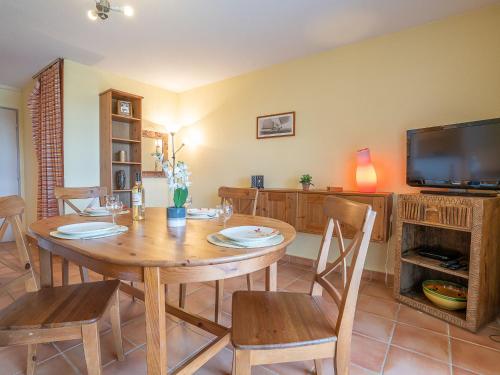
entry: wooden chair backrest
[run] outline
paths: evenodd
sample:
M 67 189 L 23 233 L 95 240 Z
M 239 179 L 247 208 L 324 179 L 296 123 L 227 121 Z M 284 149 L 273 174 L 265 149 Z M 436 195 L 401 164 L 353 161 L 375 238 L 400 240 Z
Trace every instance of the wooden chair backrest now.
M 311 295 L 321 295 L 324 288 L 337 304 L 339 311 L 335 329 L 337 335 L 336 356 L 336 373 L 341 374 L 348 373 L 353 323 L 360 284 L 371 234 L 376 214 L 369 205 L 358 203 L 335 197 L 327 197 L 323 211 L 327 217 L 327 221 L 317 261 L 316 274 L 311 289 Z M 326 278 L 339 267 L 341 268 L 343 289 L 339 290 Z M 339 249 L 339 257 L 332 263 L 328 264 L 328 257 L 330 250 L 333 234 L 337 237 Z M 355 234 L 350 243 L 346 246 L 342 233 L 341 225 L 347 225 L 355 230 Z M 346 267 L 348 255 L 352 255 L 350 266 Z
M 0 289 L 0 295 L 5 293 L 11 290 L 21 282 L 24 282 L 25 288 L 28 292 L 39 290 L 40 286 L 38 277 L 34 271 L 32 264 L 32 258 L 27 238 L 22 226 L 21 217 L 24 212 L 25 204 L 22 198 L 15 196 L 8 196 L 4 197 L 0 197 L 0 219 L 4 219 L 0 228 L 0 241 L 7 230 L 8 225 L 12 226 L 12 231 L 15 237 L 17 252 L 21 266 L 17 271 L 21 271 L 21 275 L 3 285 Z
M 65 204 L 72 208 L 76 213 L 80 213 L 83 211 L 75 205 L 71 200 L 82 199 L 89 199 L 93 198 L 88 204 L 85 208 L 90 208 L 98 201 L 102 207 L 105 203 L 104 197 L 107 195 L 107 187 L 102 187 L 97 186 L 95 187 L 55 187 L 55 196 L 58 202 L 59 215 L 65 215 Z
M 257 205 L 258 189 L 254 188 L 244 188 L 224 187 L 220 187 L 218 191 L 218 195 L 221 199 L 221 204 L 228 202 L 233 205 L 234 213 L 246 214 L 251 215 L 255 215 Z

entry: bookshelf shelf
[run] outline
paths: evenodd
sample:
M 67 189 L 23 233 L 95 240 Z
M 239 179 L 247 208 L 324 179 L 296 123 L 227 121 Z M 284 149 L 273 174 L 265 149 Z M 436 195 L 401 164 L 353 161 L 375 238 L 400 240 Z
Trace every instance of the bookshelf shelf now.
M 142 97 L 134 94 L 128 93 L 113 89 L 110 89 L 100 94 L 100 174 L 101 186 L 106 186 L 108 190 L 118 194 L 126 206 L 130 207 L 131 203 L 131 191 L 136 173 L 142 174 Z M 117 103 L 118 99 L 130 102 L 132 111 L 132 116 L 124 116 L 116 113 Z M 124 171 L 126 179 L 125 188 L 119 190 L 116 181 L 116 175 L 118 171 Z M 123 162 L 118 161 L 117 155 L 120 151 L 124 151 L 129 161 Z

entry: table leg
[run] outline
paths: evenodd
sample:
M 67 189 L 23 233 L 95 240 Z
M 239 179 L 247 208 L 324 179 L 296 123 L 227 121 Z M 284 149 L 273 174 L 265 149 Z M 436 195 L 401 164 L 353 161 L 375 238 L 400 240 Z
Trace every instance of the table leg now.
M 266 268 L 265 280 L 266 286 L 266 291 L 277 291 L 277 262 L 275 262 L 270 265 L 270 266 Z
M 148 375 L 167 375 L 167 370 L 166 330 L 165 297 L 165 292 L 160 281 L 160 267 L 145 267 L 144 272 L 145 311 L 146 323 L 147 357 L 147 371 Z
M 52 253 L 40 247 L 39 246 L 40 269 L 40 283 L 41 287 L 53 287 L 53 281 L 52 258 Z

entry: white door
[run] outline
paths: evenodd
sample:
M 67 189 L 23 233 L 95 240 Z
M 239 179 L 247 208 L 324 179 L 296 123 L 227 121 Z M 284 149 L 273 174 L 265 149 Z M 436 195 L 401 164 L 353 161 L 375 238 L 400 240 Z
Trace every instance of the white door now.
M 0 196 L 13 195 L 20 195 L 19 165 L 18 138 L 17 115 L 17 111 L 12 109 L 2 108 L 0 106 L 0 170 L 2 175 L 0 179 Z M 14 240 L 10 228 L 1 241 L 10 241 Z

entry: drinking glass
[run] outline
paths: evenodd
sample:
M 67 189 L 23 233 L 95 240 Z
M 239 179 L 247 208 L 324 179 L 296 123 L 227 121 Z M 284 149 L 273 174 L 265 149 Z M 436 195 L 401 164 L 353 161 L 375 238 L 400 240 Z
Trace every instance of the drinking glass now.
M 116 214 L 122 211 L 123 207 L 123 203 L 120 200 L 118 195 L 109 195 L 107 196 L 106 197 L 106 208 L 112 215 L 113 224 L 116 224 L 115 219 Z
M 229 219 L 230 219 L 233 214 L 233 208 L 232 204 L 228 203 L 224 203 L 222 206 L 223 225 L 225 229 L 226 223 Z
M 192 198 L 191 194 L 189 194 L 184 205 L 187 211 L 192 205 Z

